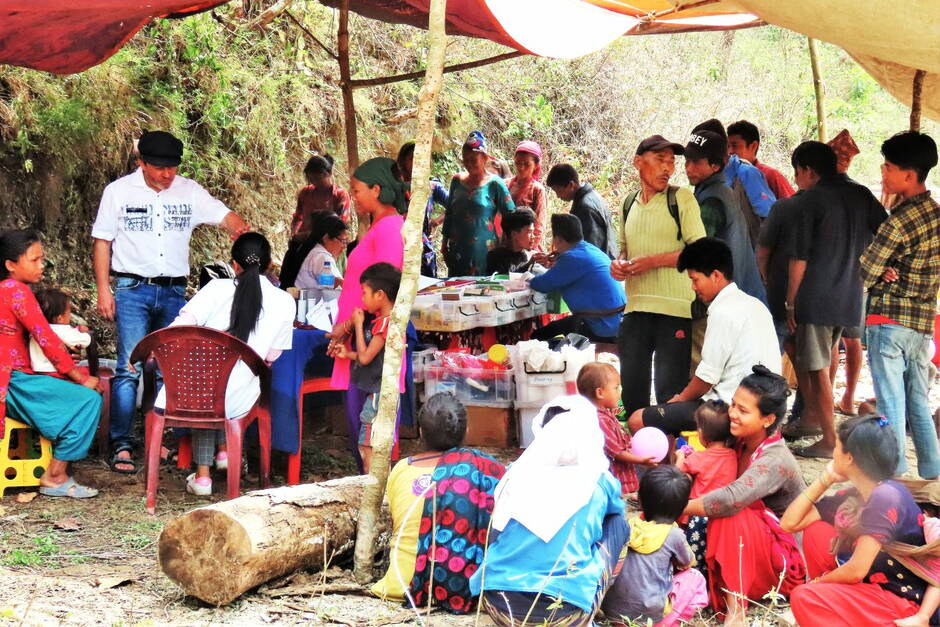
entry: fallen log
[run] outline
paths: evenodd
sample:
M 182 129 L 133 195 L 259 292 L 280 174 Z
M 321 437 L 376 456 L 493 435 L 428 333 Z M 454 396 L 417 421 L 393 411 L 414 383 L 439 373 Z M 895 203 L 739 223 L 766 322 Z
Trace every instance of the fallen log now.
M 189 595 L 215 605 L 228 603 L 247 591 L 269 580 L 300 570 L 319 570 L 328 568 L 335 558 L 351 550 L 355 543 L 357 517 L 364 487 L 370 478 L 365 475 L 313 484 L 290 486 L 252 492 L 238 498 L 190 511 L 167 524 L 160 536 L 158 559 L 163 572 Z M 389 528 L 387 515 L 379 523 L 385 531 Z

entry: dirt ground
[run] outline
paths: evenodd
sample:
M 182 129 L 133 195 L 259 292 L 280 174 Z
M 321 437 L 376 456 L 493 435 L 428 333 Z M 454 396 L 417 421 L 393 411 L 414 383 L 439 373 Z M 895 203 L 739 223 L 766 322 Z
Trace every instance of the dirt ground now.
M 419 623 L 412 611 L 361 593 L 285 595 L 277 591 L 311 578 L 303 573 L 270 583 L 219 609 L 186 596 L 160 572 L 156 562 L 156 542 L 163 525 L 174 517 L 207 502 L 184 491 L 183 472 L 174 468 L 162 469 L 156 517 L 144 513 L 142 474 L 128 477 L 110 473 L 102 460 L 93 457 L 75 465 L 78 481 L 101 488 L 99 497 L 84 501 L 39 497 L 25 503 L 27 490 L 10 489 L 0 502 L 0 625 L 192 625 L 227 624 L 244 625 L 308 623 L 365 627 Z M 341 438 L 329 434 L 329 424 L 337 409 L 331 408 L 308 417 L 303 459 L 303 482 L 313 482 L 352 474 L 353 466 Z M 468 626 L 476 623 L 475 618 L 435 613 L 421 622 L 437 626 Z M 867 366 L 863 371 L 855 401 L 874 396 Z M 277 456 L 272 461 L 274 485 L 285 483 L 286 458 Z M 820 460 L 800 460 L 805 478 L 811 481 L 824 466 Z M 340 570 L 350 563 L 339 562 L 329 575 L 339 581 L 347 581 L 351 573 Z M 754 618 L 756 624 L 777 624 L 777 619 L 759 611 Z M 216 478 L 214 499 L 225 497 L 224 478 Z M 931 407 L 940 407 L 940 384 L 931 389 Z M 514 457 L 515 451 L 491 451 L 507 462 Z M 416 441 L 404 440 L 403 454 L 413 453 Z M 835 398 L 841 398 L 844 378 L 840 369 Z M 249 490 L 258 477 L 251 472 L 242 483 Z M 478 625 L 492 625 L 483 614 Z

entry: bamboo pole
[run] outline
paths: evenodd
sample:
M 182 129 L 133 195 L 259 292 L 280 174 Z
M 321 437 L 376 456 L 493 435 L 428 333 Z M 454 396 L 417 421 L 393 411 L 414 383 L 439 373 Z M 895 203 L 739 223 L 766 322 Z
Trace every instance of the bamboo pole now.
M 395 421 L 399 400 L 399 378 L 405 344 L 404 337 L 416 292 L 420 267 L 421 237 L 425 208 L 430 191 L 429 184 L 431 160 L 431 149 L 435 127 L 438 97 L 442 87 L 446 37 L 445 24 L 446 0 L 431 0 L 428 29 L 429 48 L 427 69 L 424 84 L 418 95 L 418 118 L 412 182 L 412 191 L 407 218 L 403 229 L 404 255 L 401 285 L 392 312 L 383 365 L 379 410 L 372 428 L 372 458 L 369 479 L 364 490 L 359 513 L 354 565 L 354 577 L 362 584 L 372 580 L 376 539 L 382 503 L 388 476 Z
M 912 88 L 912 103 L 910 117 L 910 131 L 919 131 L 921 126 L 922 94 L 923 84 L 926 72 L 919 69 L 915 71 Z
M 818 138 L 820 142 L 826 142 L 826 115 L 822 80 L 819 67 L 816 41 L 812 38 L 807 38 L 811 65 L 816 103 Z

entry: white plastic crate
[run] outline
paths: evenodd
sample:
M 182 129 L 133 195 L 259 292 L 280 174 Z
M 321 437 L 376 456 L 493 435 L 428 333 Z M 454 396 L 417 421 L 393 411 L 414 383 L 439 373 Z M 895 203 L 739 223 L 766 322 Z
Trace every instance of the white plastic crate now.
M 520 448 L 526 448 L 531 444 L 534 439 L 534 434 L 533 427 L 535 418 L 542 408 L 543 403 L 537 402 L 521 402 L 517 401 L 514 406 L 516 411 L 516 420 L 517 438 Z

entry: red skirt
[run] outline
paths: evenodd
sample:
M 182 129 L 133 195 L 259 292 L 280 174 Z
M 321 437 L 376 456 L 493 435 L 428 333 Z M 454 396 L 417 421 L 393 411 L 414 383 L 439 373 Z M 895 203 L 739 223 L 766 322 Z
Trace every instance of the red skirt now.
M 832 524 L 819 520 L 808 526 L 803 532 L 803 549 L 809 578 L 813 579 L 819 577 L 825 573 L 835 569 L 837 565 L 832 550 L 832 544 L 837 532 Z
M 802 556 L 792 535 L 783 532 L 776 517 L 760 501 L 732 516 L 723 518 L 710 518 L 708 522 L 706 560 L 709 576 L 709 594 L 713 608 L 717 611 L 725 610 L 725 589 L 740 594 L 747 598 L 758 600 L 774 588 L 780 586 L 779 592 L 786 597 L 797 586 L 806 581 L 806 567 Z
M 912 601 L 903 598 L 875 584 L 864 583 L 850 584 L 828 583 L 814 583 L 797 586 L 791 594 L 791 608 L 799 627 L 858 627 L 862 625 L 875 627 L 884 626 L 893 627 L 895 619 L 912 616 L 917 613 L 919 606 Z

